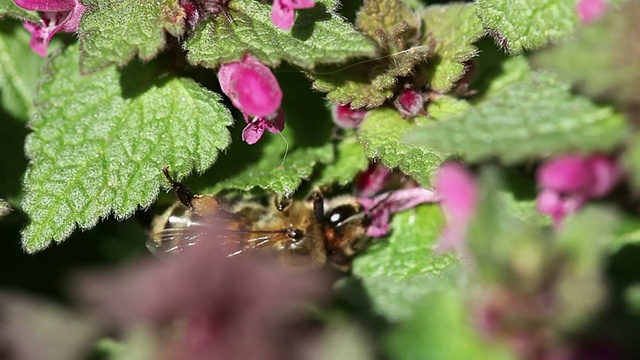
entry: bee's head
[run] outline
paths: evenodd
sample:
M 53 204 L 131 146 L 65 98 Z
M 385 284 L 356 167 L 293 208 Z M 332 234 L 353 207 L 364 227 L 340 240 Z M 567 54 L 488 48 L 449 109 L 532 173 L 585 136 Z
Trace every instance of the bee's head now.
M 332 262 L 340 267 L 349 265 L 351 259 L 356 253 L 364 248 L 366 241 L 366 231 L 371 222 L 368 212 L 365 212 L 363 206 L 352 199 L 339 202 L 325 211 L 323 202 L 314 201 L 314 213 L 317 219 L 323 226 L 323 231 L 327 241 L 327 251 Z

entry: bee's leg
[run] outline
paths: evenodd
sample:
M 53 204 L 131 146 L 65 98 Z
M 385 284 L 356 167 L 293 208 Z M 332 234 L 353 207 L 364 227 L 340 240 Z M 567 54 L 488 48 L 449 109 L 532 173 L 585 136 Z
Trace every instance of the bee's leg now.
M 192 201 L 194 198 L 194 196 L 190 190 L 183 184 L 174 180 L 169 173 L 168 167 L 166 165 L 162 170 L 165 176 L 170 183 L 180 202 L 191 209 L 193 209 Z
M 288 209 L 292 202 L 292 198 L 288 196 L 282 195 L 276 195 L 274 198 L 274 202 L 276 207 L 278 211 L 284 212 Z
M 324 199 L 320 191 L 315 190 L 311 195 L 311 198 L 313 202 L 313 206 L 314 216 L 317 221 L 322 221 L 324 218 Z

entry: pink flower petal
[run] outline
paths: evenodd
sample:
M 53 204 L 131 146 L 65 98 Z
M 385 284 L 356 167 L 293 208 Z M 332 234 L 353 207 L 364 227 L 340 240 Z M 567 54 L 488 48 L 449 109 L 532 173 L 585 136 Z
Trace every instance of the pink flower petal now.
M 265 129 L 262 121 L 258 120 L 260 118 L 256 118 L 250 123 L 246 125 L 242 132 L 242 140 L 251 145 L 252 145 L 258 142 L 264 133 Z
M 580 194 L 574 195 L 562 195 L 552 190 L 544 189 L 538 195 L 536 201 L 536 206 L 539 212 L 548 215 L 552 218 L 555 225 L 559 225 L 567 214 L 575 212 L 581 208 L 586 201 L 586 197 Z
M 315 6 L 315 1 L 313 0 L 277 0 L 275 1 L 280 1 L 285 5 L 283 6 L 289 7 L 293 9 L 302 9 L 311 8 Z
M 368 111 L 367 109 L 352 109 L 349 104 L 337 104 L 333 106 L 332 113 L 332 119 L 334 123 L 339 127 L 345 129 L 357 128 L 360 124 Z
M 447 220 L 447 224 L 435 246 L 435 252 L 440 253 L 452 250 L 463 256 L 466 256 L 466 241 L 468 228 L 474 214 L 477 202 L 478 194 L 477 186 L 472 175 L 466 168 L 459 164 L 455 163 L 446 163 L 440 167 L 436 177 L 436 193 L 441 198 L 440 202 L 442 210 Z
M 279 133 L 283 131 L 285 126 L 285 114 L 283 110 L 280 109 L 265 119 L 263 121 L 265 125 L 265 129 L 273 133 Z
M 359 174 L 355 181 L 355 187 L 361 196 L 372 196 L 381 191 L 391 174 L 390 170 L 380 163 L 376 164 L 370 164 L 368 168 L 365 172 Z
M 609 193 L 620 180 L 622 176 L 621 169 L 615 161 L 603 155 L 594 155 L 589 158 L 589 165 L 593 174 L 594 180 L 587 194 L 590 197 L 596 198 L 601 197 Z
M 595 179 L 589 165 L 588 159 L 581 155 L 566 155 L 554 158 L 544 163 L 539 169 L 537 173 L 537 181 L 540 187 L 564 193 L 574 193 L 587 191 L 592 185 Z
M 15 3 L 20 7 L 27 10 L 34 11 L 70 11 L 76 6 L 77 2 L 74 0 L 14 0 Z
M 234 62 L 222 65 L 218 73 L 218 77 L 222 90 L 230 99 L 235 106 L 244 113 L 256 116 L 267 116 L 274 113 L 280 107 L 282 99 L 282 92 L 275 77 L 268 67 L 261 63 L 250 55 L 246 55 L 240 62 Z
M 363 206 L 366 211 L 370 211 L 371 224 L 367 230 L 367 236 L 374 237 L 380 237 L 384 236 L 388 233 L 390 216 L 394 213 L 403 211 L 417 206 L 424 203 L 432 203 L 438 200 L 434 191 L 419 187 L 414 188 L 400 189 L 385 193 L 372 198 L 368 197 L 361 197 L 357 199 Z
M 477 187 L 474 179 L 471 173 L 461 165 L 456 163 L 444 163 L 438 172 L 436 178 L 436 191 L 441 199 L 441 205 L 444 211 L 452 218 L 468 220 L 472 217 L 475 210 L 477 198 Z
M 581 22 L 585 24 L 592 22 L 600 18 L 607 11 L 608 5 L 605 0 L 580 0 L 576 5 L 576 10 Z
M 405 89 L 395 98 L 394 104 L 395 108 L 399 111 L 402 116 L 406 118 L 413 117 L 417 115 L 422 111 L 424 107 L 425 99 L 422 93 L 416 91 L 412 89 Z
M 272 23 L 277 27 L 284 30 L 289 30 L 292 28 L 294 21 L 294 10 L 290 7 L 283 6 L 283 1 L 275 0 L 272 6 L 271 17 Z

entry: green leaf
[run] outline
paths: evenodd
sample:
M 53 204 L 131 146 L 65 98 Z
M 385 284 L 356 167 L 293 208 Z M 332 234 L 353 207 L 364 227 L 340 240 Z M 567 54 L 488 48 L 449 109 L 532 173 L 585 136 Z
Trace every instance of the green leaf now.
M 40 75 L 44 59 L 33 52 L 29 46 L 30 35 L 18 22 L 5 20 L 0 22 L 0 98 L 2 107 L 14 117 L 25 120 L 33 114 L 34 109 L 33 98 Z
M 356 141 L 355 137 L 349 137 L 337 143 L 336 150 L 335 160 L 322 167 L 320 171 L 320 175 L 318 179 L 314 181 L 314 186 L 326 186 L 334 184 L 345 185 L 353 181 L 358 173 L 367 169 L 369 162 L 364 152 L 362 145 Z
M 297 15 L 293 28 L 288 32 L 274 26 L 271 21 L 271 5 L 252 0 L 232 0 L 229 5 L 229 13 L 231 20 L 224 16 L 215 17 L 196 29 L 191 37 L 185 42 L 185 48 L 188 52 L 187 57 L 191 64 L 214 68 L 223 63 L 237 60 L 249 52 L 267 65 L 277 66 L 284 60 L 306 69 L 312 69 L 318 64 L 340 63 L 352 57 L 370 56 L 375 53 L 375 45 L 361 34 L 335 12 L 337 0 L 319 0 L 313 9 L 296 10 Z
M 462 3 L 451 3 L 453 4 L 428 6 L 419 13 L 425 24 L 425 29 L 422 33 L 426 34 L 425 43 L 435 42 L 435 47 L 432 52 L 436 55 L 427 62 L 427 71 L 429 75 L 431 88 L 437 91 L 445 92 L 451 89 L 457 80 L 459 80 L 466 71 L 465 67 L 462 63 L 477 55 L 477 49 L 472 44 L 480 38 L 484 32 L 482 24 L 475 13 L 475 5 Z
M 575 8 L 576 0 L 538 0 L 534 1 L 522 0 L 476 0 L 477 13 L 486 28 L 488 28 L 498 43 L 512 54 L 518 54 L 525 50 L 533 50 L 566 37 L 571 34 L 577 21 L 577 17 Z
M 617 145 L 626 133 L 626 124 L 623 116 L 614 112 L 610 107 L 597 106 L 584 98 L 572 95 L 567 85 L 544 73 L 535 73 L 527 80 L 510 84 L 480 101 L 465 114 L 455 119 L 429 123 L 410 132 L 406 138 L 407 143 L 418 145 L 425 150 L 459 154 L 466 160 L 471 162 L 496 157 L 507 163 L 513 163 L 527 159 L 573 151 L 588 152 L 610 150 Z
M 176 15 L 181 11 L 178 2 L 169 0 L 148 1 L 128 0 L 89 0 L 84 2 L 88 9 L 83 16 L 78 32 L 80 41 L 81 55 L 80 59 L 82 72 L 86 74 L 94 72 L 114 63 L 123 66 L 136 56 L 143 60 L 149 60 L 155 57 L 165 46 L 165 29 L 175 36 L 180 35 L 183 26 L 183 19 Z
M 557 72 L 561 77 L 577 84 L 580 90 L 590 96 L 602 99 L 613 100 L 619 103 L 632 103 L 638 101 L 638 95 L 640 79 L 640 49 L 636 41 L 640 36 L 640 22 L 637 17 L 640 12 L 640 1 L 630 1 L 618 11 L 609 10 L 605 17 L 599 21 L 578 28 L 574 38 L 539 54 L 534 58 L 535 64 Z
M 121 70 L 111 67 L 93 75 L 82 76 L 78 67 L 78 47 L 72 46 L 51 61 L 37 96 L 37 112 L 31 124 L 33 131 L 26 140 L 26 152 L 31 161 L 24 180 L 25 196 L 22 207 L 32 220 L 22 233 L 23 247 L 29 252 L 41 250 L 53 240 L 62 241 L 77 227 L 88 229 L 112 213 L 119 219 L 129 216 L 138 208 L 149 206 L 158 193 L 159 185 L 167 185 L 160 168 L 168 165 L 173 173 L 184 174 L 194 169 L 201 173 L 214 162 L 220 149 L 224 149 L 231 141 L 226 127 L 233 123 L 228 110 L 218 103 L 219 96 L 202 88 L 192 80 L 167 76 L 161 79 L 157 74 L 164 68 L 134 63 Z
M 281 194 L 290 195 L 298 188 L 304 179 L 309 179 L 317 163 L 331 163 L 334 159 L 333 146 L 330 141 L 332 128 L 329 111 L 320 97 L 314 96 L 302 74 L 292 71 L 277 73 L 279 83 L 283 84 L 283 108 L 286 114 L 285 130 L 280 135 L 266 132 L 257 144 L 249 145 L 239 140 L 242 126 L 236 126 L 233 138 L 238 139 L 224 156 L 198 182 L 207 182 L 207 186 L 200 186 L 202 193 L 213 194 L 226 189 L 248 190 L 257 187 Z
M 403 0 L 365 0 L 362 7 L 357 14 L 356 25 L 358 28 L 371 38 L 377 41 L 380 47 L 387 50 L 392 53 L 406 49 L 416 40 L 414 40 L 419 34 L 419 30 L 421 26 L 420 18 L 405 4 Z
M 388 109 L 376 109 L 368 112 L 358 131 L 358 139 L 363 144 L 366 154 L 369 158 L 382 160 L 385 166 L 392 168 L 396 167 L 411 176 L 423 186 L 429 186 L 431 177 L 438 167 L 447 158 L 444 153 L 435 151 L 404 143 L 403 140 L 406 135 L 415 132 L 419 127 L 402 118 L 396 110 Z
M 353 274 L 362 279 L 364 285 L 377 311 L 392 320 L 400 320 L 410 317 L 414 308 L 429 292 L 442 287 L 444 272 L 456 263 L 453 257 L 447 255 L 441 256 L 435 255 L 432 248 L 439 236 L 443 225 L 443 218 L 437 205 L 423 205 L 418 208 L 406 211 L 395 215 L 391 223 L 392 232 L 387 241 L 382 240 L 377 244 L 371 247 L 366 253 L 355 258 L 353 264 Z
M 448 289 L 432 293 L 423 300 L 418 309 L 410 319 L 391 332 L 385 342 L 389 358 L 401 360 L 426 359 L 433 360 L 466 359 L 488 359 L 499 360 L 516 359 L 509 350 L 487 341 L 478 333 L 474 331 L 469 312 L 469 308 L 465 302 L 464 295 L 455 290 Z
M 40 16 L 34 11 L 28 11 L 16 5 L 13 0 L 0 0 L 0 19 L 5 15 L 25 21 L 29 21 L 37 24 L 40 20 Z
M 622 154 L 622 163 L 626 170 L 628 174 L 632 184 L 636 188 L 640 188 L 640 133 L 635 132 L 633 136 L 629 139 L 628 144 L 626 151 Z
M 614 233 L 618 226 L 618 220 L 616 214 L 608 209 L 593 207 L 588 207 L 578 213 L 567 217 L 556 237 L 556 243 L 557 251 L 562 254 L 563 264 L 556 290 L 558 304 L 561 308 L 558 315 L 554 320 L 561 328 L 577 331 L 598 309 L 605 299 L 606 294 L 604 274 L 603 275 L 606 260 L 605 247 L 611 243 L 614 237 Z

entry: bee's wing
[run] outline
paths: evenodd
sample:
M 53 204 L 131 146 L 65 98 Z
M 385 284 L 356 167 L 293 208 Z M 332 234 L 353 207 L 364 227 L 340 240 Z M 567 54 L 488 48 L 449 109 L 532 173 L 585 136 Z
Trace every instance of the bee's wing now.
M 147 248 L 156 256 L 162 258 L 179 253 L 192 246 L 196 246 L 204 239 L 217 242 L 223 247 L 228 256 L 233 256 L 245 253 L 251 251 L 263 249 L 276 246 L 286 238 L 285 232 L 278 230 L 244 230 L 231 226 L 230 223 L 225 226 L 212 226 L 206 222 L 193 222 L 187 227 L 176 227 L 164 229 L 148 238 L 146 242 Z

